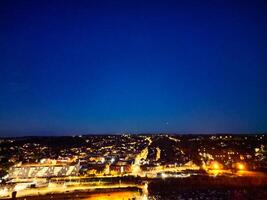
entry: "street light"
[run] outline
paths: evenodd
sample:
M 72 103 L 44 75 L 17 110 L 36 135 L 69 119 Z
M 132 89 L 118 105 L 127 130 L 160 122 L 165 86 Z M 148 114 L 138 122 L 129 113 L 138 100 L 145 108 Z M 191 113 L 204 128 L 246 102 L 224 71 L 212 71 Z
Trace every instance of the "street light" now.
M 237 163 L 236 166 L 237 169 L 240 170 L 240 171 L 245 170 L 245 165 L 242 163 Z
M 219 163 L 215 161 L 214 161 L 211 166 L 213 170 L 219 170 L 221 167 Z

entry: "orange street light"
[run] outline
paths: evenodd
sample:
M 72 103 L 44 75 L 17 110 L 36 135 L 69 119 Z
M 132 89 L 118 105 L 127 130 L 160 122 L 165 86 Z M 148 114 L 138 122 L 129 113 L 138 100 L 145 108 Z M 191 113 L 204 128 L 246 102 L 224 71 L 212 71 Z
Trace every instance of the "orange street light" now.
M 221 167 L 219 163 L 215 161 L 214 161 L 211 166 L 213 170 L 219 170 Z
M 241 163 L 237 163 L 236 166 L 237 169 L 241 171 L 244 170 L 245 170 L 245 165 Z

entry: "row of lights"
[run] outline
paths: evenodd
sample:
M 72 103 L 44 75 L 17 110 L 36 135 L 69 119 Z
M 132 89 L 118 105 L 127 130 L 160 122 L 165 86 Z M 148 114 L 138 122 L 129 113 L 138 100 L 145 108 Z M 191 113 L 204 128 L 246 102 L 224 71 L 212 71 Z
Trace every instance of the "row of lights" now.
M 213 163 L 212 161 L 211 168 L 211 169 L 216 170 L 221 170 L 223 168 L 222 164 L 221 164 L 216 161 L 214 161 Z M 236 163 L 235 166 L 235 168 L 241 171 L 245 170 L 246 168 L 245 164 L 238 162 L 240 163 Z

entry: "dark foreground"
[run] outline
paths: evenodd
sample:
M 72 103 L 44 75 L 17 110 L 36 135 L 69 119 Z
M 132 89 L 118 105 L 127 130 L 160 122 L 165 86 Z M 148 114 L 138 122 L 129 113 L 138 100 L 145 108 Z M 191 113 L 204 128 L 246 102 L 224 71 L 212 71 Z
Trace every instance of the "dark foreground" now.
M 194 200 L 203 200 L 207 199 L 216 200 L 251 200 L 267 200 L 267 177 L 214 177 L 198 176 L 200 177 L 189 178 L 181 180 L 182 179 L 172 179 L 160 181 L 156 181 L 152 182 L 149 186 L 149 192 L 151 199 L 160 200 L 166 200 L 170 199 L 175 200 L 189 199 Z
M 174 191 L 168 194 L 161 194 L 153 195 L 152 194 L 151 199 L 158 200 L 185 200 L 189 199 L 194 200 L 266 200 L 267 198 L 267 193 L 265 188 L 261 187 L 262 188 L 253 188 L 231 189 L 197 189 Z

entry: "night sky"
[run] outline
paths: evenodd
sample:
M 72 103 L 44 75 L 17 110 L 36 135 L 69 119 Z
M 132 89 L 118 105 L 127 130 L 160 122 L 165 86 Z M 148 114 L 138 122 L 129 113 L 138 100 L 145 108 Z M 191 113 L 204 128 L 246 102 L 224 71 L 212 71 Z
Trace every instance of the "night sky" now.
M 156 132 L 179 133 L 250 133 L 267 132 L 267 4 L 265 0 L 237 1 L 214 0 L 206 1 L 166 1 L 97 0 L 83 1 L 24 1 L 0 0 L 0 136 L 97 134 L 108 133 L 152 133 Z

